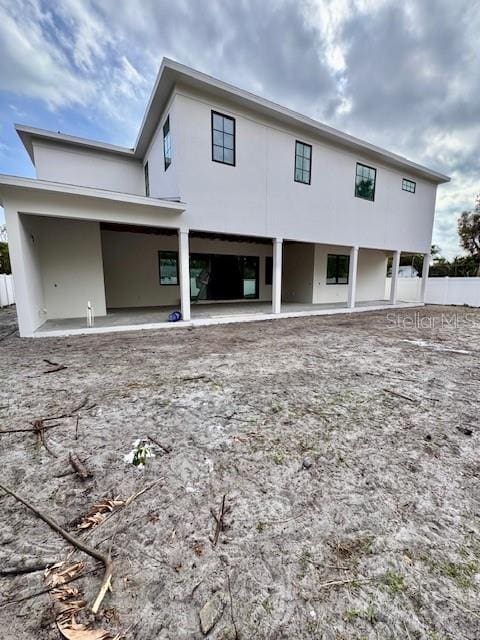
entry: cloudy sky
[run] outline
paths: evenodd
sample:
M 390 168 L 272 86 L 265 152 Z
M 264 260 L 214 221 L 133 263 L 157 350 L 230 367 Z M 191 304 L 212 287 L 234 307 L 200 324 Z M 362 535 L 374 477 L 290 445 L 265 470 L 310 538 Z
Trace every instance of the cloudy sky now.
M 33 168 L 12 127 L 15 121 L 132 147 L 162 56 L 167 56 L 280 103 L 452 176 L 451 184 L 439 187 L 434 239 L 447 257 L 459 253 L 455 219 L 463 209 L 471 209 L 480 183 L 480 0 L 292 0 L 0 0 L 0 173 L 32 176 Z

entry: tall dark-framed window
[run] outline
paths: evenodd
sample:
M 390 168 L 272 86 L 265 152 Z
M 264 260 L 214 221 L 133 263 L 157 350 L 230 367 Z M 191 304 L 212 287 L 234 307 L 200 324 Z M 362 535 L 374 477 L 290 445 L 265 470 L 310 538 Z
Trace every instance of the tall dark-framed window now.
M 268 255 L 265 259 L 265 285 L 272 285 L 273 277 L 273 257 Z
M 212 161 L 235 166 L 235 119 L 229 116 L 224 115 L 212 110 L 211 115 L 212 141 Z
M 149 176 L 149 171 L 148 162 L 146 162 L 144 166 L 144 170 L 145 188 L 145 194 L 148 198 L 150 195 Z
M 164 167 L 166 172 L 172 161 L 171 148 L 171 138 L 170 131 L 169 116 L 168 116 L 164 123 L 163 128 L 163 139 L 164 161 Z
M 295 169 L 294 178 L 296 182 L 311 185 L 311 172 L 312 150 L 312 145 L 298 141 L 295 142 Z
M 375 196 L 376 173 L 376 169 L 357 162 L 356 167 L 355 192 L 355 196 L 368 200 L 373 201 Z
M 349 255 L 344 255 L 328 254 L 327 259 L 327 271 L 326 284 L 348 284 L 349 268 L 350 259 Z
M 158 251 L 159 269 L 159 275 L 160 285 L 165 286 L 178 285 L 179 281 L 178 258 L 178 252 L 174 251 Z
M 408 179 L 403 178 L 402 181 L 402 190 L 406 191 L 410 193 L 415 193 L 416 189 L 416 182 L 413 181 Z

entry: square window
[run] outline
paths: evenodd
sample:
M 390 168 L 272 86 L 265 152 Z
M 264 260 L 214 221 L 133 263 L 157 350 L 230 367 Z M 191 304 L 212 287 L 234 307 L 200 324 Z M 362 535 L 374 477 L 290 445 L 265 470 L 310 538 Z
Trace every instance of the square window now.
M 234 118 L 212 111 L 212 161 L 235 166 L 235 122 Z
M 327 259 L 327 265 L 326 284 L 348 284 L 350 257 L 347 255 L 328 254 Z
M 416 184 L 415 182 L 408 179 L 403 179 L 402 182 L 402 190 L 412 193 L 415 193 L 416 188 Z

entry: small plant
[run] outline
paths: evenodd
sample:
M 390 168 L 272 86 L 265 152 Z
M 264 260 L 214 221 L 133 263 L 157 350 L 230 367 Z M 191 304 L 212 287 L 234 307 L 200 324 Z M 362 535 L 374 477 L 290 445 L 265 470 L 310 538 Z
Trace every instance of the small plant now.
M 283 464 L 285 458 L 284 454 L 279 452 L 275 452 L 272 457 L 272 462 L 273 460 L 274 464 L 279 465 Z
M 440 574 L 445 577 L 447 577 L 455 581 L 458 587 L 463 589 L 467 589 L 473 587 L 473 577 L 479 570 L 478 562 L 472 561 L 465 563 L 460 563 L 448 562 L 440 567 Z
M 405 580 L 403 575 L 397 572 L 393 571 L 388 571 L 384 576 L 383 580 L 389 591 L 393 594 L 397 594 L 405 591 L 407 587 L 406 588 Z
M 256 529 L 258 533 L 262 533 L 266 528 L 266 524 L 264 522 L 260 521 L 256 523 Z
M 353 609 L 345 611 L 344 618 L 348 621 L 352 621 L 356 619 L 362 619 L 368 622 L 373 625 L 377 622 L 377 618 L 374 610 L 371 604 L 365 610 Z
M 151 447 L 146 441 L 141 439 L 138 439 L 133 442 L 133 449 L 129 453 L 124 456 L 124 461 L 135 466 L 145 466 L 147 459 L 150 458 L 155 457 L 155 454 L 151 451 Z

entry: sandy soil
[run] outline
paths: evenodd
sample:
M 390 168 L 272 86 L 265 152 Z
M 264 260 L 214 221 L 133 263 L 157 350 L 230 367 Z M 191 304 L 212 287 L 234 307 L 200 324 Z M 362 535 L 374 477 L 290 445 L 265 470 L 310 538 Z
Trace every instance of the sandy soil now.
M 89 534 L 88 541 L 106 552 L 111 542 L 115 565 L 113 591 L 105 597 L 96 625 L 138 640 L 177 640 L 202 638 L 199 615 L 206 602 L 218 619 L 208 635 L 214 640 L 318 638 L 326 640 L 402 639 L 455 640 L 480 638 L 480 513 L 479 460 L 480 310 L 431 307 L 425 309 L 274 321 L 185 330 L 153 331 L 57 339 L 21 340 L 13 333 L 14 312 L 0 309 L 0 430 L 28 427 L 34 419 L 67 413 L 80 405 L 77 440 L 75 415 L 45 433 L 50 453 L 29 433 L 1 434 L 0 479 L 54 518 L 68 531 L 85 536 L 76 526 L 96 501 L 104 497 L 126 498 L 159 477 L 160 482 Z M 0 578 L 0 635 L 4 638 L 45 640 L 59 638 L 49 593 L 19 601 L 45 587 L 42 571 Z M 1 493 L 0 567 L 65 559 L 72 548 L 18 502 Z M 149 435 L 172 451 L 168 454 L 154 446 L 155 455 L 143 470 L 123 462 L 135 439 Z M 95 475 L 85 482 L 69 473 L 68 452 L 75 451 Z M 90 601 L 97 593 L 102 576 L 101 569 L 76 582 Z M 229 508 L 217 547 L 213 545 L 215 518 L 224 494 Z M 50 367 L 43 358 L 68 366 L 65 370 L 44 374 Z M 87 570 L 95 563 L 77 551 L 72 560 L 86 559 Z

